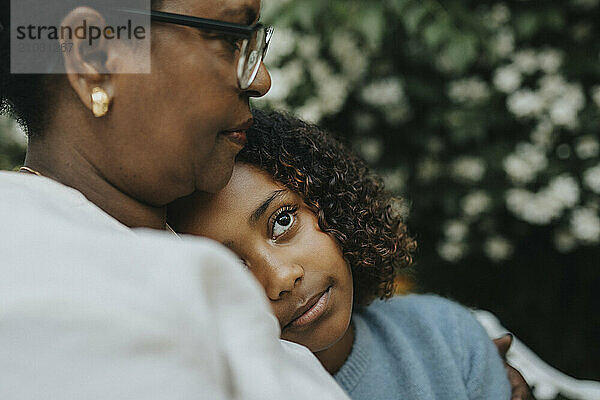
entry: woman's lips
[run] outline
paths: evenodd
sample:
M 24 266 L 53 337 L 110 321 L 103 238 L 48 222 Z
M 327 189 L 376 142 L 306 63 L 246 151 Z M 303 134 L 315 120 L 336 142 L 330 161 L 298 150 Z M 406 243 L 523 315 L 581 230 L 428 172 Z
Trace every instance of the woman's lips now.
M 306 325 L 314 321 L 320 317 L 324 313 L 327 308 L 330 299 L 331 287 L 329 287 L 320 297 L 315 304 L 289 324 L 290 327 L 298 327 Z
M 247 142 L 246 132 L 253 124 L 253 118 L 248 118 L 247 120 L 240 124 L 230 129 L 221 132 L 225 137 L 236 144 L 241 146 L 245 146 Z
M 224 135 L 231 141 L 243 147 L 247 144 L 246 132 L 242 130 L 242 131 L 227 132 L 223 132 Z

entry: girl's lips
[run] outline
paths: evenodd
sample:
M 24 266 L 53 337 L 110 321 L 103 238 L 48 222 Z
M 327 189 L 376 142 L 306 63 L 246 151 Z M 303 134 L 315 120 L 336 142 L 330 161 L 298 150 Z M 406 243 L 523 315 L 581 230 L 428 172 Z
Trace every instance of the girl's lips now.
M 290 327 L 298 327 L 306 325 L 314 321 L 320 317 L 325 311 L 329 303 L 330 296 L 331 290 L 330 286 L 320 297 L 315 304 L 289 324 Z

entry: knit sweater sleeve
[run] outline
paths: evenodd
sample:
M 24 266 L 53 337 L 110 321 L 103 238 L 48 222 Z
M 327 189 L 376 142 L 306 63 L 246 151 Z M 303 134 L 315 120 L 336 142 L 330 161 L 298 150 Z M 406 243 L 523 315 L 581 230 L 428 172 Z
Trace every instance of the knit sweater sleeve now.
M 469 399 L 473 400 L 504 399 L 510 399 L 510 386 L 507 378 L 507 374 L 499 355 L 498 350 L 488 336 L 483 328 L 468 309 L 452 304 L 453 314 L 456 319 L 457 338 L 458 348 L 463 370 L 463 377 L 467 390 Z

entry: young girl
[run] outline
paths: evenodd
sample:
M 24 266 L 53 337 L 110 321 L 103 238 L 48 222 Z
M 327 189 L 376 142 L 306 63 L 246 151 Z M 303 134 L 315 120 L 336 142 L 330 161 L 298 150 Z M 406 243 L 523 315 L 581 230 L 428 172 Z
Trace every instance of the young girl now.
M 215 194 L 198 194 L 178 202 L 170 210 L 170 220 L 178 232 L 207 236 L 221 242 L 237 254 L 262 285 L 281 326 L 281 338 L 307 346 L 353 399 L 510 399 L 510 389 L 505 370 L 494 345 L 468 310 L 450 301 L 435 296 L 415 295 L 393 297 L 403 270 L 410 266 L 416 245 L 399 217 L 394 213 L 380 180 L 371 174 L 365 164 L 319 128 L 283 114 L 256 111 L 254 127 L 248 133 L 248 144 L 238 157 L 231 180 L 224 190 Z

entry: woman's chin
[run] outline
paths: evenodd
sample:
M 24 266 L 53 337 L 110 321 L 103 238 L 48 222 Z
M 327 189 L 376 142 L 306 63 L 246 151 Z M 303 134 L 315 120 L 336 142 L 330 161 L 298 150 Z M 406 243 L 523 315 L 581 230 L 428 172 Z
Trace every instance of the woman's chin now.
M 201 175 L 196 178 L 196 191 L 208 193 L 216 193 L 225 187 L 231 178 L 235 160 L 233 159 L 230 161 L 225 161 L 216 168 L 209 170 L 201 170 Z

